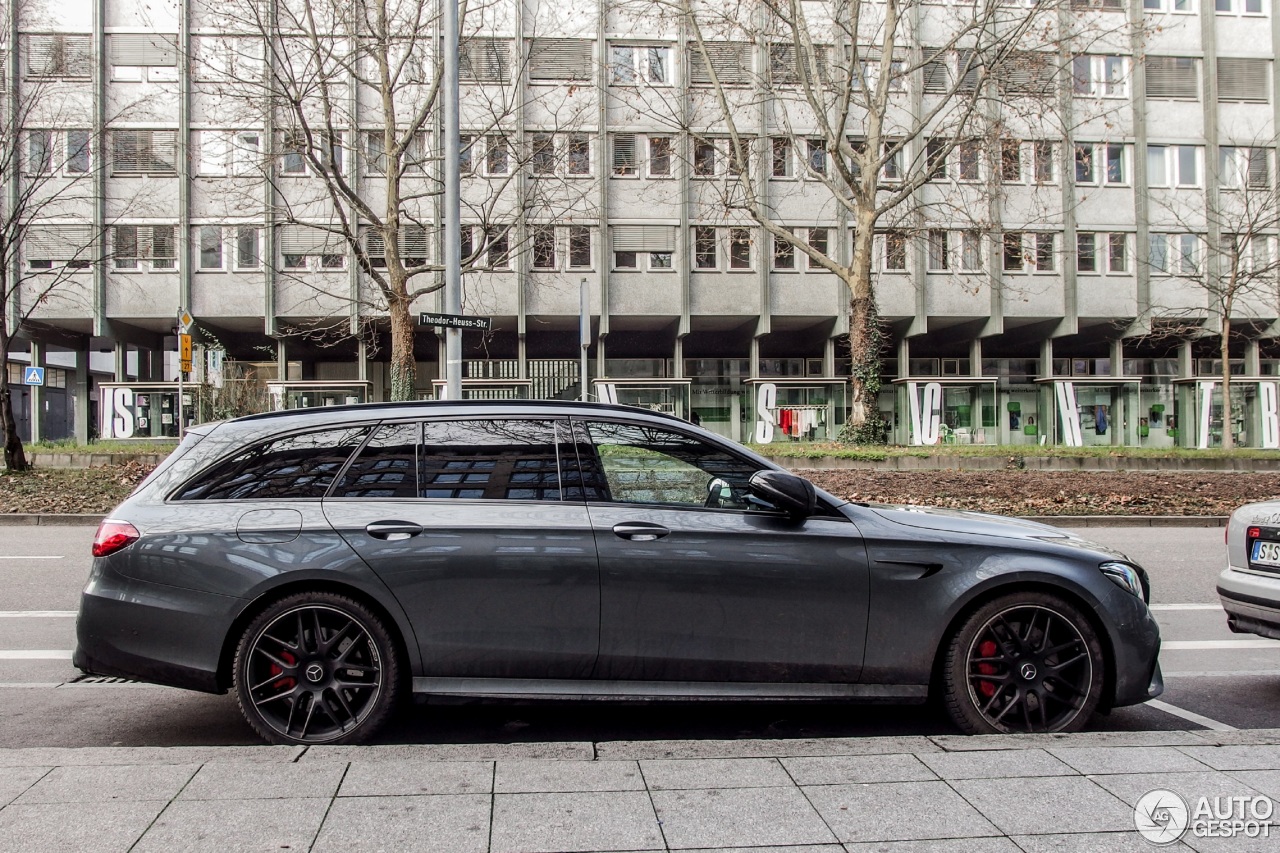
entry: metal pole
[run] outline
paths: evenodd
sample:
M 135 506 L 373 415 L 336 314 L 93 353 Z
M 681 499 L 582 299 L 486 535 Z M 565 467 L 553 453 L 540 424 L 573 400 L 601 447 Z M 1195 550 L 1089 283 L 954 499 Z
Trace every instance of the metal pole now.
M 588 401 L 588 374 L 587 370 L 588 352 L 591 341 L 590 306 L 588 279 L 584 275 L 581 279 L 580 286 L 580 397 L 581 401 Z
M 185 421 L 183 400 L 184 386 L 182 364 L 182 333 L 179 327 L 177 339 L 177 369 L 177 396 L 176 415 L 178 426 L 178 439 L 183 440 L 185 429 Z
M 450 314 L 461 315 L 460 141 L 459 118 L 459 35 L 458 0 L 442 0 L 444 22 L 443 34 L 444 192 L 444 312 Z M 447 399 L 461 400 L 462 332 L 460 328 L 447 327 L 445 331 L 445 374 Z

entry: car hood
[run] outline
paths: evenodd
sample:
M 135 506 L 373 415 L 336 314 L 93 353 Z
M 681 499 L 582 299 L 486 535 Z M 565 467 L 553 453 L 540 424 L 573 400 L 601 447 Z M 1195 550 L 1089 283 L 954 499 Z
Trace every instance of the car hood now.
M 1060 545 L 1090 550 L 1128 560 L 1123 554 L 1113 549 L 1088 540 L 1069 531 L 1038 522 L 984 513 L 911 505 L 869 505 L 870 510 L 884 520 L 905 526 L 935 531 L 1000 537 L 1012 539 L 1045 541 Z

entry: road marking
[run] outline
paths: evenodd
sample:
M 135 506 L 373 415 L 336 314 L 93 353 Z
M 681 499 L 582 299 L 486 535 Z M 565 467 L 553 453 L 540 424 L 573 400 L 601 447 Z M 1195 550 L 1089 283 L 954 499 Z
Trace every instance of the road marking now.
M 1157 604 L 1149 605 L 1149 609 L 1153 611 L 1222 611 L 1222 604 L 1180 603 L 1175 604 Z
M 1161 644 L 1161 651 L 1184 650 L 1223 650 L 1246 649 L 1280 649 L 1280 641 L 1262 638 L 1252 639 L 1213 640 L 1197 641 L 1168 641 Z
M 73 618 L 77 615 L 77 611 L 65 610 L 25 610 L 23 611 L 0 611 L 0 618 Z
M 0 650 L 0 660 L 70 660 L 73 654 L 72 650 Z
M 56 688 L 60 686 L 61 682 L 0 682 L 0 689 L 6 689 L 17 688 L 21 689 L 38 688 Z
M 1164 671 L 1162 674 L 1165 679 L 1172 678 L 1202 678 L 1225 677 L 1275 677 L 1280 676 L 1280 669 L 1270 669 L 1268 670 L 1212 671 Z
M 64 555 L 0 555 L 0 560 L 40 560 L 65 559 Z
M 1153 699 L 1147 701 L 1146 704 L 1179 718 L 1196 723 L 1214 731 L 1235 731 L 1237 728 L 1184 709 L 1179 708 L 1161 700 Z

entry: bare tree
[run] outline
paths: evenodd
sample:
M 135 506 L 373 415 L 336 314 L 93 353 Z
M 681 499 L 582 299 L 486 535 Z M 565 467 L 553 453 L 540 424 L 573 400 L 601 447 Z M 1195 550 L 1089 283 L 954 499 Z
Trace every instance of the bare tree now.
M 743 216 L 791 254 L 835 275 L 847 289 L 850 301 L 851 408 L 843 437 L 859 443 L 882 443 L 885 430 L 877 408 L 884 331 L 876 308 L 876 252 L 907 253 L 905 238 L 956 222 L 998 247 L 1003 139 L 1063 138 L 1073 118 L 1060 109 L 1072 93 L 1072 54 L 1103 37 L 1096 20 L 1085 21 L 1063 0 L 1026 4 L 995 0 L 943 5 L 917 0 L 761 0 L 757 3 L 702 4 L 686 0 L 640 0 L 677 16 L 687 34 L 692 88 L 685 104 L 651 104 L 649 112 L 670 114 L 692 141 L 692 172 L 699 174 L 699 158 L 713 147 L 728 164 L 721 200 L 726 213 Z M 770 181 L 783 168 L 798 168 L 807 205 L 851 226 L 851 245 L 847 250 L 823 228 L 820 242 L 784 225 L 787 200 Z M 944 190 L 931 187 L 950 167 L 962 176 Z M 1062 207 L 1057 199 L 1050 220 L 1060 222 Z M 750 74 L 752 51 L 762 58 Z M 993 288 L 999 286 L 998 272 L 991 270 Z
M 276 223 L 311 228 L 321 257 L 353 256 L 362 280 L 354 295 L 318 276 L 277 270 L 327 297 L 352 300 L 362 317 L 386 314 L 390 329 L 391 399 L 412 399 L 416 382 L 414 303 L 444 286 L 438 202 L 443 192 L 441 169 L 444 141 L 439 126 L 441 62 L 437 0 L 327 0 L 268 3 L 231 0 L 209 5 L 204 14 L 223 31 L 242 36 L 208 40 L 196 63 L 216 72 L 205 97 L 239 105 L 240 113 L 274 129 L 269 158 L 260 161 Z M 526 40 L 481 36 L 510 26 L 509 10 L 474 4 L 463 9 L 460 77 L 463 85 L 463 138 L 464 270 L 481 271 L 504 266 L 527 238 L 526 218 L 554 218 L 557 211 L 581 210 L 590 185 L 579 180 L 552 183 L 564 168 L 545 168 L 549 160 L 575 155 L 564 135 L 586 106 L 559 92 L 557 110 L 539 110 L 555 126 L 538 125 L 552 141 L 542 145 L 519 144 L 531 104 L 521 82 Z M 356 321 L 353 331 L 368 331 Z
M 32 4 L 19 4 L 18 8 L 6 8 L 0 40 L 17 53 L 5 56 L 9 86 L 0 105 L 0 248 L 0 365 L 6 365 L 15 346 L 35 334 L 42 311 L 55 304 L 74 305 L 80 314 L 91 309 L 91 271 L 105 260 L 100 232 L 95 230 L 90 216 L 98 175 L 103 166 L 103 136 L 90 127 L 89 90 L 82 82 L 93 73 L 89 36 L 73 34 L 16 35 L 12 23 L 22 20 L 24 29 L 40 30 L 41 8 Z M 29 467 L 19 434 L 7 377 L 0 381 L 0 429 L 6 470 L 21 471 Z
M 1224 418 L 1222 449 L 1232 449 L 1235 440 L 1230 425 L 1233 397 L 1229 346 L 1239 324 L 1274 316 L 1280 300 L 1280 253 L 1275 243 L 1280 232 L 1280 198 L 1271 169 L 1269 152 L 1275 151 L 1276 140 L 1255 140 L 1248 146 L 1221 146 L 1217 168 L 1209 170 L 1208 180 L 1218 179 L 1211 204 L 1177 202 L 1172 196 L 1164 200 L 1153 218 L 1161 224 L 1151 234 L 1146 263 L 1159 284 L 1153 283 L 1148 318 L 1158 334 L 1213 334 L 1218 337 Z

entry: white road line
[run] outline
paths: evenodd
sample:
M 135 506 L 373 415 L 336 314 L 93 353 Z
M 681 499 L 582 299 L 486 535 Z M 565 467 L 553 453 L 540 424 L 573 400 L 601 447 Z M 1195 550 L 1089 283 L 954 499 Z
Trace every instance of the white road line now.
M 1148 701 L 1144 704 L 1154 707 L 1167 713 L 1185 720 L 1196 723 L 1214 731 L 1235 731 L 1237 728 L 1189 711 L 1182 709 L 1160 700 L 1153 699 Z
M 64 555 L 0 555 L 0 560 L 42 560 L 65 559 Z
M 1153 611 L 1222 611 L 1221 604 L 1186 603 L 1177 603 L 1175 604 L 1157 604 L 1149 605 L 1149 609 Z
M 0 618 L 73 618 L 77 615 L 77 611 L 65 610 L 23 610 L 21 611 L 0 611 Z
M 1191 650 L 1225 650 L 1248 649 L 1280 649 L 1280 640 L 1259 638 L 1252 639 L 1209 640 L 1199 641 L 1167 641 L 1162 643 L 1160 651 Z
M 0 650 L 0 660 L 70 660 L 73 654 L 72 650 Z
M 1280 677 L 1280 669 L 1271 669 L 1269 670 L 1250 670 L 1228 671 L 1219 670 L 1213 671 L 1164 671 L 1162 674 L 1165 679 L 1174 678 L 1205 678 L 1228 677 Z

